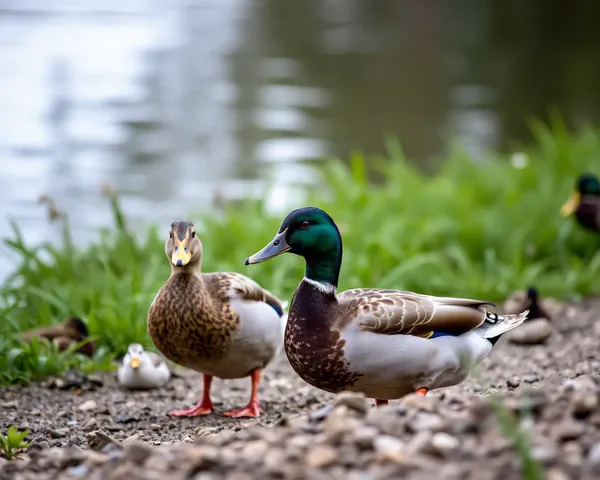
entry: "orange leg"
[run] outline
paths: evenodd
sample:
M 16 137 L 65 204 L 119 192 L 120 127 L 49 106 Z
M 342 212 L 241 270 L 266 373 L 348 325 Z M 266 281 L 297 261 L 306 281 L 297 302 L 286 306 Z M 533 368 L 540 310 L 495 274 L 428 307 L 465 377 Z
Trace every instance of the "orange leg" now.
M 258 387 L 260 380 L 260 370 L 253 370 L 251 378 L 252 380 L 252 391 L 250 400 L 247 406 L 224 413 L 225 416 L 236 417 L 260 417 L 260 408 L 258 398 Z
M 194 407 L 188 409 L 176 410 L 169 412 L 169 415 L 181 417 L 182 416 L 192 417 L 193 416 L 203 416 L 212 413 L 213 407 L 210 396 L 210 389 L 212 380 L 212 376 L 203 373 L 203 392 L 201 401 Z
M 427 394 L 428 390 L 425 388 L 420 388 L 416 390 L 416 393 L 425 396 Z
M 387 405 L 389 403 L 388 400 L 375 399 L 375 402 L 376 406 L 385 405 Z

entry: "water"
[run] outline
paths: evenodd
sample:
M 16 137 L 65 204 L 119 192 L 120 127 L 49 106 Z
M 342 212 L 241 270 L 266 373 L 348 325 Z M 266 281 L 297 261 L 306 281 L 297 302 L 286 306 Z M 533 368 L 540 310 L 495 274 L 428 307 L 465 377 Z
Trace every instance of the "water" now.
M 571 125 L 597 121 L 600 110 L 600 5 L 592 0 L 570 5 L 541 0 L 500 2 L 469 0 L 416 2 L 385 0 L 221 0 L 175 1 L 159 0 L 78 0 L 0 0 L 0 237 L 10 234 L 9 218 L 17 219 L 29 243 L 57 239 L 57 226 L 48 224 L 45 209 L 35 203 L 40 194 L 48 194 L 77 222 L 79 242 L 89 241 L 98 227 L 111 223 L 105 200 L 99 192 L 103 183 L 122 191 L 125 210 L 137 227 L 152 222 L 168 223 L 174 218 L 208 207 L 216 195 L 234 199 L 260 194 L 266 179 L 277 186 L 268 199 L 270 207 L 281 210 L 294 198 L 290 187 L 315 181 L 306 161 L 330 155 L 345 157 L 354 149 L 384 154 L 383 137 L 389 133 L 398 134 L 408 155 L 427 167 L 441 154 L 448 138 L 458 138 L 476 156 L 487 148 L 507 148 L 513 140 L 528 140 L 528 122 L 532 115 L 545 116 L 549 107 L 557 107 Z M 4 254 L 0 259 L 0 277 L 10 271 L 12 259 Z

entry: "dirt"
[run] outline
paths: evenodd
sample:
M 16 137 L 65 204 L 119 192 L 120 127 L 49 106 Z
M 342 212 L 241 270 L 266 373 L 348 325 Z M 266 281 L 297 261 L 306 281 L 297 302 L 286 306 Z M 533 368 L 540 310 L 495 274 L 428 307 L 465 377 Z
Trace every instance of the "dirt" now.
M 214 415 L 192 418 L 171 418 L 165 412 L 196 403 L 201 392 L 201 375 L 188 371 L 179 371 L 164 388 L 148 391 L 127 391 L 119 387 L 114 373 L 85 377 L 73 371 L 61 379 L 50 379 L 24 387 L 3 388 L 0 392 L 0 430 L 5 431 L 11 424 L 30 429 L 31 447 L 15 462 L 0 461 L 0 479 L 51 478 L 165 478 L 223 479 L 272 478 L 327 478 L 374 479 L 414 475 L 422 478 L 522 478 L 520 458 L 513 440 L 502 433 L 490 401 L 490 393 L 498 393 L 507 409 L 517 413 L 523 405 L 533 406 L 533 415 L 521 423 L 533 446 L 527 449 L 543 466 L 549 479 L 600 477 L 600 445 L 600 300 L 592 300 L 576 305 L 565 305 L 552 320 L 553 334 L 540 345 L 515 345 L 507 337 L 500 340 L 490 355 L 471 378 L 457 386 L 430 392 L 427 397 L 411 396 L 390 403 L 388 407 L 375 408 L 372 401 L 343 394 L 336 396 L 317 390 L 301 380 L 290 368 L 284 353 L 265 370 L 259 392 L 262 410 L 260 419 L 233 419 L 222 416 L 221 412 L 247 404 L 251 380 L 213 381 L 212 395 L 216 410 Z

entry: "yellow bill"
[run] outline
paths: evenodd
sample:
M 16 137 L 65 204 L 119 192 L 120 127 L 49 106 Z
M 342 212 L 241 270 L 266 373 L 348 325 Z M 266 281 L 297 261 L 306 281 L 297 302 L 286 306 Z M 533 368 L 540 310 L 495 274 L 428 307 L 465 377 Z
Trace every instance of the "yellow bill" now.
M 561 215 L 566 216 L 573 214 L 578 207 L 580 203 L 581 199 L 581 194 L 578 192 L 573 192 L 570 196 L 566 203 L 562 206 L 561 211 Z
M 139 367 L 140 363 L 140 361 L 139 357 L 135 357 L 131 359 L 130 366 L 135 369 Z
M 176 239 L 175 242 L 175 246 L 173 251 L 171 260 L 173 265 L 178 266 L 183 266 L 189 263 L 191 256 L 189 252 L 187 239 L 180 241 Z

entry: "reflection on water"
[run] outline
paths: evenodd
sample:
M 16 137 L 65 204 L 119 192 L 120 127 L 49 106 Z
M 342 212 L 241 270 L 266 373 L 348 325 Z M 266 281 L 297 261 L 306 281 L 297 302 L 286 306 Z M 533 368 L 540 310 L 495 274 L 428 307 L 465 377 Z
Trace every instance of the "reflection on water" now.
M 600 4 L 592 0 L 560 5 L 542 0 L 495 2 L 475 0 L 412 2 L 353 0 L 182 0 L 80 1 L 0 0 L 0 156 L 0 237 L 9 234 L 9 216 L 17 220 L 31 243 L 56 236 L 35 199 L 47 192 L 77 221 L 82 242 L 92 237 L 96 228 L 111 222 L 98 188 L 106 181 L 124 193 L 124 207 L 138 226 L 150 221 L 165 222 L 209 206 L 215 195 L 236 198 L 259 194 L 266 178 L 278 187 L 267 200 L 273 208 L 283 208 L 292 200 L 289 186 L 315 181 L 313 173 L 302 161 L 330 155 L 345 157 L 355 148 L 382 154 L 384 134 L 398 134 L 408 154 L 423 164 L 430 164 L 450 137 L 458 137 L 475 156 L 488 147 L 506 147 L 513 139 L 527 139 L 527 123 L 531 115 L 545 115 L 549 106 L 557 106 L 570 123 L 597 120 L 599 110 L 600 50 Z M 0 277 L 10 266 L 10 258 L 0 257 Z

